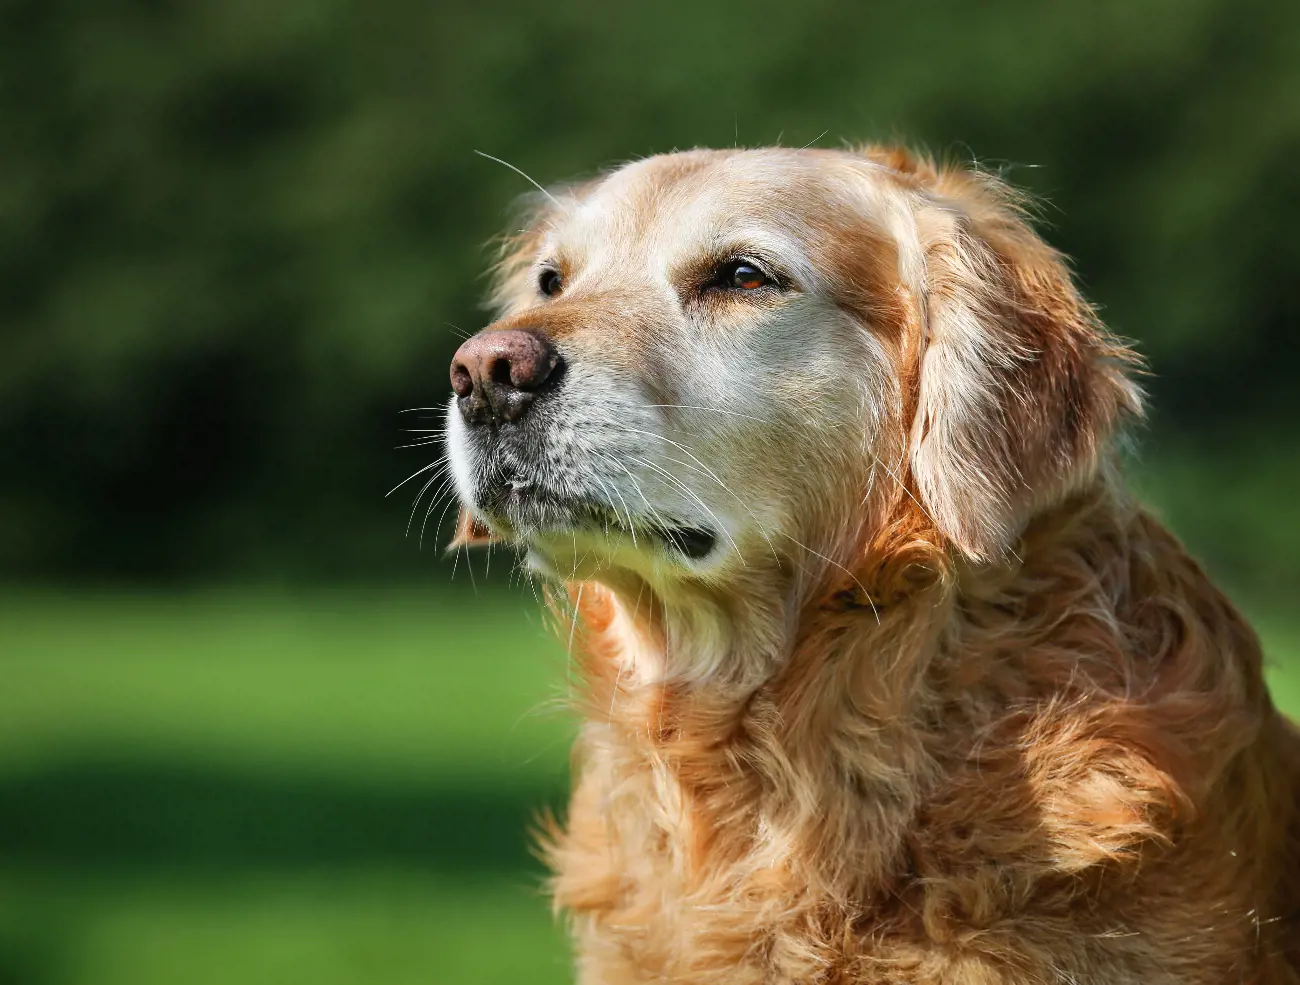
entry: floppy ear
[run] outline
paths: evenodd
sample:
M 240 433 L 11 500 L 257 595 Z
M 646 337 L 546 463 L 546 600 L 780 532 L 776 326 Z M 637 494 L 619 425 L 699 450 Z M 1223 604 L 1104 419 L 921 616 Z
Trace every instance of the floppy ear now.
M 446 552 L 452 552 L 464 547 L 473 547 L 486 546 L 499 540 L 473 513 L 464 507 L 460 507 L 457 522 L 453 537 L 446 547 Z
M 1062 257 L 1035 234 L 1003 184 L 991 177 L 967 171 L 930 172 L 928 186 L 919 191 L 916 213 L 924 271 L 921 364 L 910 448 L 912 469 L 922 501 L 944 535 L 971 558 L 985 561 L 1005 554 L 1033 513 L 1071 491 L 1093 473 L 1099 456 L 1123 413 L 1140 414 L 1140 390 L 1124 375 L 1139 364 L 1136 356 L 1110 336 L 1077 290 Z

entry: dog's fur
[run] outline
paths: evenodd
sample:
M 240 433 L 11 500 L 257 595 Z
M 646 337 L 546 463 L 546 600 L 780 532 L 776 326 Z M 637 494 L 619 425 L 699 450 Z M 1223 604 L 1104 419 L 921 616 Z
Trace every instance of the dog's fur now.
M 581 983 L 1142 983 L 1300 983 L 1300 737 L 1269 703 L 1256 636 L 1171 534 L 1125 493 L 1112 446 L 1140 410 L 1136 357 L 1107 332 L 1078 293 L 1062 259 L 1033 232 L 1013 194 L 993 176 L 887 149 L 695 151 L 644 160 L 545 199 L 507 249 L 496 292 L 501 328 L 527 327 L 553 338 L 568 364 L 565 376 L 516 429 L 474 430 L 449 411 L 449 451 L 465 508 L 460 542 L 491 534 L 523 545 L 534 568 L 564 584 L 585 714 L 568 817 L 545 837 L 556 903 L 571 919 Z M 777 282 L 756 292 L 710 288 L 709 272 L 732 256 L 759 257 Z M 713 530 L 718 548 L 694 561 L 651 532 L 673 523 Z M 487 490 L 504 475 L 547 491 L 546 504 L 504 504 Z M 563 275 L 556 298 L 537 292 L 539 264 Z

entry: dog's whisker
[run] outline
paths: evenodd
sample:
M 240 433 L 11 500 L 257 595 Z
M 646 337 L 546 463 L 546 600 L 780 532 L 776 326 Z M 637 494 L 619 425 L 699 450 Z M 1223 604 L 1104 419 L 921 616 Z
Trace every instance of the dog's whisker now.
M 637 545 L 637 537 L 632 513 L 625 499 L 615 483 L 610 483 L 610 487 L 619 500 L 622 504 L 627 521 L 634 549 Z
M 428 505 L 423 517 L 417 544 L 418 548 L 422 550 L 425 530 L 430 513 L 435 509 L 440 499 L 446 495 L 450 487 L 450 481 L 444 481 L 429 498 Z M 450 506 L 457 501 L 455 495 L 447 498 L 447 503 L 439 520 L 437 529 L 441 529 L 442 520 Z M 417 497 L 408 520 L 406 536 L 409 537 L 411 524 L 419 505 L 419 497 Z
M 633 548 L 637 547 L 637 539 L 631 511 L 614 483 L 607 483 L 597 474 L 593 470 L 592 477 L 607 494 L 612 492 L 613 496 L 609 500 L 609 505 L 618 518 L 618 506 L 612 501 L 615 496 L 622 503 L 626 525 L 632 540 Z M 608 537 L 608 526 L 606 522 L 606 534 Z M 620 523 L 625 521 L 621 518 Z
M 775 561 L 780 565 L 781 560 L 771 539 L 765 527 L 745 501 L 724 482 L 717 477 L 709 474 L 690 464 L 682 461 L 664 453 L 663 459 L 713 479 L 741 506 L 753 521 L 758 532 L 767 543 Z
M 444 486 L 437 491 L 430 499 L 428 508 L 425 513 L 422 523 L 419 540 L 419 547 L 422 551 L 425 531 L 429 517 L 441 496 L 445 495 L 446 487 Z M 435 527 L 435 534 L 441 530 L 444 519 L 451 506 L 457 502 L 455 496 L 449 498 L 442 511 Z M 489 540 L 489 549 L 492 544 Z
M 572 604 L 572 612 L 570 616 L 570 626 L 566 651 L 566 678 L 570 700 L 572 699 L 573 685 L 572 669 L 573 663 L 573 650 L 575 635 L 580 615 L 582 596 L 586 586 L 586 582 L 579 582 L 576 597 Z
M 624 426 L 624 430 L 628 432 L 642 435 L 663 441 L 679 449 L 685 454 L 718 483 L 723 485 L 722 480 L 687 448 L 682 444 L 655 432 L 641 429 Z
M 839 562 L 819 552 L 798 540 L 786 532 L 781 532 L 780 535 L 790 540 L 801 548 L 844 572 L 862 592 L 869 604 L 875 617 L 877 624 L 881 623 L 880 614 L 870 593 L 853 572 Z
M 921 511 L 923 516 L 933 524 L 938 525 L 927 509 L 911 491 L 898 475 L 882 460 L 872 452 L 867 450 L 874 463 L 879 465 L 907 496 Z
M 504 166 L 522 177 L 531 184 L 558 208 L 564 211 L 564 206 L 542 185 L 519 168 L 502 159 L 475 149 L 474 153 L 482 157 Z
M 718 527 L 720 532 L 728 541 L 743 565 L 747 565 L 743 554 L 730 532 L 713 510 L 687 485 L 663 468 L 647 460 L 634 456 L 633 460 L 661 474 L 695 501 L 713 520 Z
M 653 521 L 663 526 L 670 526 L 660 512 L 648 499 L 633 473 L 624 465 L 616 459 L 611 460 L 626 473 L 632 485 L 633 489 L 645 505 Z
M 680 450 L 692 459 L 693 465 L 661 452 L 663 459 L 707 477 L 718 485 L 740 505 L 753 521 L 758 532 L 767 544 L 774 559 L 779 567 L 781 559 L 767 530 L 747 503 L 723 480 L 684 445 L 655 432 L 626 426 L 622 422 L 609 418 L 602 418 L 599 422 L 621 431 L 660 440 Z M 721 527 L 721 522 L 715 513 L 705 505 L 698 495 L 676 477 L 669 475 L 668 477 L 701 505 Z M 735 548 L 735 541 L 723 525 L 722 530 Z M 616 459 L 613 460 L 631 477 L 631 473 Z M 737 547 L 736 551 L 744 563 L 743 555 Z M 651 464 L 638 459 L 643 464 Z
M 394 450 L 403 450 L 412 448 L 425 447 L 441 443 L 443 439 L 440 437 L 432 437 L 394 446 Z
M 410 532 L 413 519 L 425 492 L 437 482 L 439 481 L 439 475 L 435 474 L 421 487 L 413 501 L 406 528 L 405 536 L 409 537 Z
M 822 131 L 819 135 L 811 140 L 800 148 L 801 150 L 806 149 L 817 143 L 819 141 L 829 133 L 829 129 L 827 129 Z
M 439 459 L 421 468 L 400 482 L 386 493 L 384 498 L 387 498 L 407 483 L 431 469 L 447 466 L 444 460 Z
M 738 418 L 764 424 L 772 423 L 765 419 L 723 408 L 699 405 L 665 404 L 646 404 L 637 406 L 643 409 L 675 409 L 704 411 Z

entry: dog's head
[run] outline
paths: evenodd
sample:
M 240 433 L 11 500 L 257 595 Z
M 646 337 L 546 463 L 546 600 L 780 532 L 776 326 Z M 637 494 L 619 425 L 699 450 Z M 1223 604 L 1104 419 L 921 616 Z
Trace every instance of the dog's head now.
M 1109 337 L 1079 295 L 1061 258 L 1030 229 L 1008 190 L 992 177 L 965 169 L 943 170 L 898 152 L 764 149 L 690 152 L 651 158 L 544 198 L 506 251 L 494 296 L 501 317 L 461 347 L 452 364 L 447 438 L 467 536 L 480 527 L 526 548 L 534 565 L 561 576 L 583 578 L 631 572 L 659 587 L 686 582 L 717 586 L 756 568 L 852 563 L 864 536 L 903 498 L 918 506 L 940 544 L 974 561 L 995 560 L 1009 549 L 1029 518 L 1088 477 L 1120 414 L 1138 409 L 1138 392 L 1125 375 L 1133 357 Z

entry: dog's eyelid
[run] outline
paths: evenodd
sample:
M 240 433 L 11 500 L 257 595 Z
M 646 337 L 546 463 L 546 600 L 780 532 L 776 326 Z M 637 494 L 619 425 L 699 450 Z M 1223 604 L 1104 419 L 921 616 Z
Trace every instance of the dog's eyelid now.
M 773 276 L 770 263 L 764 259 L 750 254 L 738 254 L 730 258 L 720 265 L 720 268 L 724 268 L 739 265 L 747 265 L 755 267 L 767 276 Z
M 738 267 L 747 266 L 759 271 L 767 282 L 764 287 L 780 293 L 787 293 L 798 289 L 793 279 L 784 272 L 782 268 L 762 252 L 748 249 L 729 251 L 722 254 L 709 265 L 707 274 L 703 279 L 700 286 L 702 292 L 718 289 L 725 289 L 731 274 Z
M 738 249 L 725 253 L 717 264 L 718 269 L 731 265 L 741 263 L 753 265 L 769 276 L 775 276 L 776 264 L 762 251 L 750 249 Z
M 563 267 L 557 262 L 550 260 L 542 260 L 534 266 L 534 279 L 540 293 L 547 297 L 553 297 L 559 294 L 564 288 L 566 279 Z

